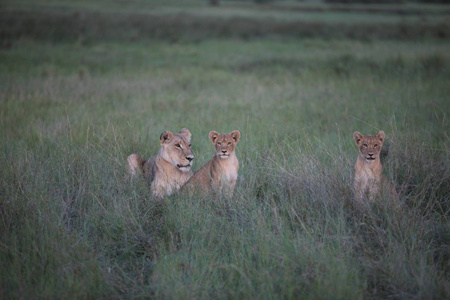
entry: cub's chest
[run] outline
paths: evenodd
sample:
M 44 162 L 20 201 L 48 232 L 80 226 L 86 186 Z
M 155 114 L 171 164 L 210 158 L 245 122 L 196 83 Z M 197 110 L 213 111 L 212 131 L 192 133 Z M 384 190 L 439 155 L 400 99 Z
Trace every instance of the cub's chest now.
M 223 181 L 229 182 L 237 180 L 238 175 L 238 171 L 236 167 L 232 167 L 224 170 L 221 175 L 222 175 L 221 178 Z
M 364 168 L 355 172 L 355 179 L 360 185 L 365 186 L 376 184 L 380 181 L 380 174 L 369 168 Z
M 221 181 L 228 182 L 236 181 L 238 176 L 238 171 L 239 165 L 237 159 L 231 159 L 226 163 L 222 164 L 220 169 L 220 174 L 218 174 Z

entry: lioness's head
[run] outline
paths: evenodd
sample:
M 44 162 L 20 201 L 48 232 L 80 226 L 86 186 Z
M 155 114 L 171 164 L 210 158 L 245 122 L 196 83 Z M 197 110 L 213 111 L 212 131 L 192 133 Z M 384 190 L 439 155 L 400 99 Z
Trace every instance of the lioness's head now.
M 194 156 L 192 151 L 190 142 L 191 138 L 191 132 L 187 128 L 183 128 L 179 133 L 173 133 L 170 131 L 166 131 L 161 134 L 160 138 L 161 148 L 159 154 L 163 159 L 167 161 L 182 172 L 190 172 L 193 162 Z
M 353 135 L 353 139 L 354 139 L 359 148 L 359 154 L 368 162 L 372 162 L 379 156 L 385 137 L 384 131 L 380 131 L 376 136 L 372 135 L 363 135 L 357 131 Z
M 209 133 L 209 137 L 211 141 L 215 146 L 216 152 L 216 156 L 222 159 L 227 159 L 230 155 L 230 154 L 234 152 L 236 145 L 240 138 L 240 133 L 237 129 L 229 134 L 226 133 L 220 134 L 214 130 Z

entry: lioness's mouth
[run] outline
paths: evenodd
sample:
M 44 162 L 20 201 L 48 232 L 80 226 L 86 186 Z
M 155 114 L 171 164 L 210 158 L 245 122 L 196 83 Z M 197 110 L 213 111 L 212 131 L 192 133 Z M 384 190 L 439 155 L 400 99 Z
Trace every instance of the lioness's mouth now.
M 369 157 L 367 158 L 365 159 L 367 160 L 375 160 L 375 157 Z
M 182 167 L 187 168 L 191 167 L 190 164 L 186 165 L 177 164 L 178 169 L 179 168 L 184 168 Z

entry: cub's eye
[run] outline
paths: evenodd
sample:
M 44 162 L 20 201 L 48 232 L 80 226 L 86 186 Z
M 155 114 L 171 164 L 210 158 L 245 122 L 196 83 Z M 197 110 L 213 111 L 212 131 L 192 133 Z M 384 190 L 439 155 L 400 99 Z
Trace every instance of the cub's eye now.
M 175 144 L 175 147 L 181 149 L 181 145 L 179 144 Z
M 191 144 L 189 144 L 190 149 L 191 148 Z
M 221 142 L 217 142 L 217 143 L 220 147 L 221 143 Z
M 363 144 L 363 147 L 366 148 L 369 146 L 367 144 Z
M 227 142 L 229 143 L 226 145 L 230 146 L 231 144 L 231 142 Z
M 376 144 L 375 143 L 374 148 L 377 148 L 379 146 Z

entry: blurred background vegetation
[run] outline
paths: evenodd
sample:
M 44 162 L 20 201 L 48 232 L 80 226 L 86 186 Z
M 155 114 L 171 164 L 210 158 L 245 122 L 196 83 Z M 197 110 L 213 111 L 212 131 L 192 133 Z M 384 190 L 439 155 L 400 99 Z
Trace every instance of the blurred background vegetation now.
M 369 40 L 378 38 L 401 39 L 435 38 L 448 40 L 450 31 L 448 19 L 450 8 L 445 5 L 423 4 L 416 1 L 374 1 L 370 4 L 360 1 L 345 1 L 353 4 L 336 1 L 325 2 L 317 1 L 272 1 L 259 5 L 254 5 L 252 1 L 220 1 L 220 8 L 206 5 L 205 1 L 102 1 L 13 1 L 3 5 L 1 12 L 1 40 L 5 47 L 13 40 L 19 38 L 34 38 L 52 41 L 78 41 L 82 43 L 93 41 L 115 41 L 130 42 L 157 38 L 170 41 L 185 40 L 201 40 L 209 38 L 223 38 L 230 37 L 249 38 L 273 36 L 340 38 L 353 38 Z

